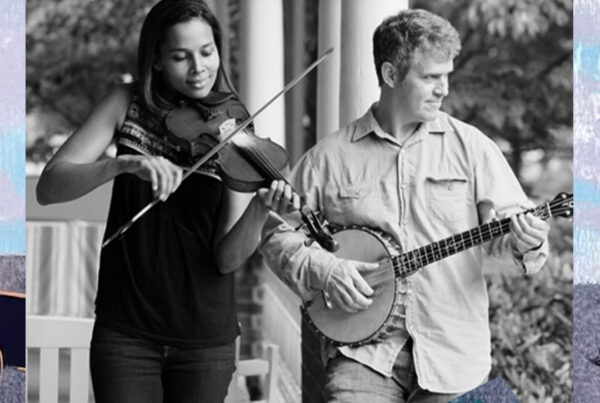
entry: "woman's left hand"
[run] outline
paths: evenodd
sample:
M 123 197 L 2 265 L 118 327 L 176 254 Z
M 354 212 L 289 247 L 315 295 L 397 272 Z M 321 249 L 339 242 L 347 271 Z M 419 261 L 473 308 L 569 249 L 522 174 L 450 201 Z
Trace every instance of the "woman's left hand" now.
M 282 180 L 277 181 L 272 181 L 270 188 L 262 188 L 258 190 L 255 197 L 264 207 L 273 211 L 279 214 L 284 214 L 300 209 L 300 196 L 293 191 L 291 186 Z

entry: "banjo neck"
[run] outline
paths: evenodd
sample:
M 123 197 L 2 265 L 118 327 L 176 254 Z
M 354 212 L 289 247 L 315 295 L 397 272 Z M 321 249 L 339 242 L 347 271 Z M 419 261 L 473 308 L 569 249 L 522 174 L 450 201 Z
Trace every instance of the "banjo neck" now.
M 472 229 L 449 237 L 422 247 L 409 251 L 397 256 L 390 258 L 394 271 L 396 277 L 406 277 L 414 273 L 423 267 L 453 255 L 484 243 L 495 238 L 506 234 L 510 232 L 510 218 L 506 218 L 501 220 L 488 223 Z
M 390 258 L 396 277 L 407 277 L 423 267 L 501 236 L 510 233 L 510 217 L 499 220 L 495 220 L 422 247 L 404 253 Z M 556 216 L 568 216 L 572 215 L 573 201 L 572 194 L 561 193 L 555 199 L 525 211 L 519 214 L 531 213 L 544 220 Z

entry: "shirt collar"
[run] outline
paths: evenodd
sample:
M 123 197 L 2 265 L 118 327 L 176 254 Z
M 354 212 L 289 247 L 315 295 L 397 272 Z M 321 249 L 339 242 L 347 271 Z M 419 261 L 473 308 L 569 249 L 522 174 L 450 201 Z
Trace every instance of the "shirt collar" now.
M 352 137 L 352 143 L 360 140 L 371 133 L 383 139 L 384 138 L 393 139 L 390 134 L 384 132 L 375 118 L 373 113 L 373 109 L 378 103 L 374 103 L 369 109 L 357 122 L 355 130 Z M 422 125 L 418 128 L 418 132 L 422 133 L 437 134 L 444 134 L 446 131 L 441 121 L 440 116 L 436 120 L 422 123 Z

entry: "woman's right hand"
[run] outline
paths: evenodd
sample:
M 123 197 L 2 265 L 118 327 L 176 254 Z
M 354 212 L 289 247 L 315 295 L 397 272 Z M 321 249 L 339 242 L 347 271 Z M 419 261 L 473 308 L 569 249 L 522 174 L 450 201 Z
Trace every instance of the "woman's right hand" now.
M 154 198 L 164 201 L 178 188 L 182 181 L 183 169 L 163 157 L 156 157 L 137 155 L 122 155 L 118 157 L 124 164 L 124 171 L 129 173 L 134 174 L 143 180 L 150 182 L 153 192 Z

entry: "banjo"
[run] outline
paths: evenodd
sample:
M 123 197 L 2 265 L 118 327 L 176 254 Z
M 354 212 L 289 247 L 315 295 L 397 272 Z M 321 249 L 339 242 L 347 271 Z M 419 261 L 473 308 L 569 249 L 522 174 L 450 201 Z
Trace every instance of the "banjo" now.
M 427 265 L 481 244 L 510 232 L 510 217 L 505 219 L 493 221 L 422 247 L 406 252 L 388 235 L 376 230 L 362 227 L 345 227 L 333 228 L 334 236 L 340 246 L 335 255 L 340 258 L 380 263 L 378 269 L 363 276 L 375 291 L 371 305 L 362 311 L 351 313 L 335 307 L 329 307 L 323 294 L 305 303 L 301 308 L 308 323 L 318 335 L 337 346 L 349 345 L 357 346 L 380 340 L 386 337 L 393 328 L 398 315 L 395 311 L 397 294 L 395 279 L 407 277 Z M 525 211 L 545 220 L 552 217 L 573 217 L 573 193 L 560 193 L 552 200 Z

